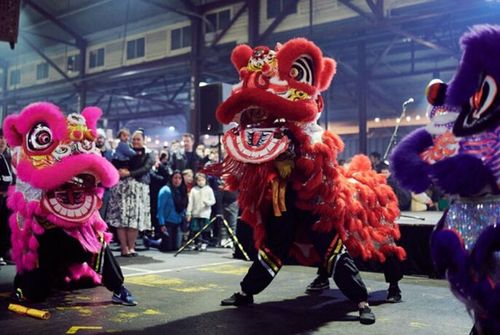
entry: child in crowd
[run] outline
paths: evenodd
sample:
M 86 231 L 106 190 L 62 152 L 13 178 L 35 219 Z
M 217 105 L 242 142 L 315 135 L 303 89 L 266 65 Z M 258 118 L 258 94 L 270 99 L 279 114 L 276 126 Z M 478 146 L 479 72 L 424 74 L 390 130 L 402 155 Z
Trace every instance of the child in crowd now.
M 187 189 L 188 194 L 191 190 L 193 186 L 193 177 L 194 175 L 193 170 L 189 169 L 186 169 L 182 171 L 182 174 L 184 182 L 187 188 Z
M 112 160 L 113 165 L 118 169 L 127 169 L 129 166 L 129 162 L 130 158 L 136 155 L 136 151 L 132 149 L 129 143 L 129 139 L 130 133 L 127 129 L 123 128 L 118 132 L 117 137 L 119 140 L 119 142 L 115 149 L 113 153 Z
M 190 224 L 190 229 L 191 235 L 193 235 L 200 231 L 209 221 L 211 214 L 211 208 L 215 203 L 215 198 L 214 193 L 211 187 L 207 185 L 207 179 L 205 174 L 201 173 L 197 173 L 195 176 L 196 185 L 190 190 L 188 205 L 186 215 L 186 219 Z M 207 239 L 206 234 L 202 234 L 202 239 L 197 239 L 196 243 L 198 250 L 206 250 L 208 237 Z

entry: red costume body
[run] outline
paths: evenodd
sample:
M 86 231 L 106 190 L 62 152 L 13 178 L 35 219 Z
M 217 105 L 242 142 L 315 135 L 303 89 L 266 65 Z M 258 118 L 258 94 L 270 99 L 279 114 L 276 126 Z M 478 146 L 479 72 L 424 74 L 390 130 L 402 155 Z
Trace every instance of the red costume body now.
M 345 248 L 354 256 L 382 261 L 391 253 L 402 259 L 405 255 L 404 250 L 394 244 L 394 240 L 399 238 L 399 228 L 394 222 L 399 213 L 396 197 L 383 176 L 374 172 L 367 157 L 360 155 L 354 157 L 348 169 L 337 165 L 337 154 L 343 150 L 343 143 L 338 136 L 321 128 L 317 122 L 324 105 L 320 93 L 328 88 L 337 68 L 334 60 L 323 56 L 319 48 L 311 42 L 298 37 L 276 48 L 239 46 L 234 49 L 231 59 L 240 75 L 241 82 L 234 86 L 231 96 L 218 107 L 216 114 L 219 121 L 226 124 L 236 121 L 237 125 L 225 134 L 223 142 L 228 155 L 220 165 L 211 168 L 209 172 L 225 175 L 228 188 L 239 190 L 239 205 L 243 212 L 242 219 L 253 227 L 255 243 L 259 258 L 252 266 L 241 284 L 243 293 L 250 295 L 257 294 L 269 284 L 282 266 L 284 258 L 291 254 L 305 265 L 320 264 L 331 274 L 336 267 L 334 278 L 343 293 L 356 302 L 366 301 L 367 293 L 357 269 Z M 314 247 L 306 247 L 311 241 Z M 228 300 L 222 304 L 233 304 Z

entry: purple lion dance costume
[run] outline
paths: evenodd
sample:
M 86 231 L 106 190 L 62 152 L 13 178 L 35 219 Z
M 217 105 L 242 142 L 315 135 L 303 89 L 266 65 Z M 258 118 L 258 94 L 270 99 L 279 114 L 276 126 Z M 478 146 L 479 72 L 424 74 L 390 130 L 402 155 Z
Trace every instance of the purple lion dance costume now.
M 471 334 L 500 334 L 500 193 L 499 189 L 500 173 L 499 139 L 500 91 L 500 25 L 480 25 L 474 27 L 460 39 L 464 53 L 458 71 L 448 85 L 432 81 L 428 88 L 427 97 L 432 106 L 431 122 L 427 127 L 418 129 L 406 137 L 395 149 L 391 157 L 393 171 L 402 186 L 417 192 L 423 192 L 433 183 L 450 196 L 450 206 L 439 222 L 431 240 L 431 248 L 434 264 L 439 271 L 445 273 L 455 296 L 465 304 L 476 322 Z

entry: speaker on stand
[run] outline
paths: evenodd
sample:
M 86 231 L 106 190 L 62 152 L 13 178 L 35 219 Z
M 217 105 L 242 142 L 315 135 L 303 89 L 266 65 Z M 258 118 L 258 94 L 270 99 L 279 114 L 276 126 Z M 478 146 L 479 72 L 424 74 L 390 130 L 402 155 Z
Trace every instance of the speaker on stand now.
M 20 6 L 20 0 L 2 0 L 0 3 L 0 41 L 4 41 L 9 42 L 11 49 L 14 49 L 15 44 L 17 40 L 19 28 Z
M 232 86 L 230 84 L 222 83 L 212 83 L 200 87 L 200 130 L 200 134 L 205 135 L 218 135 L 218 146 L 219 160 L 222 160 L 222 155 L 221 138 L 226 129 L 226 127 L 217 121 L 215 113 L 217 108 L 222 102 L 228 98 L 231 93 Z
M 231 92 L 231 85 L 224 83 L 212 83 L 200 87 L 200 134 L 219 135 L 224 133 L 223 125 L 217 121 L 215 114 L 217 107 L 227 98 L 228 98 Z

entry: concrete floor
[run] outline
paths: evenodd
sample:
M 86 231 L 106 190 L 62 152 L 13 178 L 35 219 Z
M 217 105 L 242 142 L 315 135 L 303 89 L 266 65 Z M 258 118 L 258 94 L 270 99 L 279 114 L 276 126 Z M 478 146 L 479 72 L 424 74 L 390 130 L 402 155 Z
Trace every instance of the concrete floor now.
M 376 324 L 368 326 L 358 323 L 356 307 L 345 299 L 331 282 L 332 289 L 320 295 L 310 296 L 304 294 L 304 289 L 315 276 L 315 269 L 297 266 L 285 266 L 267 290 L 255 297 L 256 305 L 239 308 L 219 306 L 220 300 L 239 290 L 239 283 L 251 263 L 233 259 L 231 249 L 210 249 L 206 252 L 186 251 L 175 257 L 170 253 L 161 253 L 157 251 L 142 251 L 137 258 L 118 258 L 126 278 L 126 285 L 133 293 L 139 302 L 137 307 L 116 306 L 110 302 L 110 293 L 101 287 L 70 292 L 58 292 L 44 304 L 32 304 L 28 307 L 48 309 L 52 314 L 51 319 L 44 321 L 15 314 L 7 310 L 14 272 L 14 266 L 4 266 L 0 268 L 0 334 L 96 334 L 107 333 L 132 334 L 273 334 L 357 334 L 390 335 L 394 334 L 445 335 L 468 334 L 472 323 L 463 306 L 452 296 L 445 281 L 416 277 L 405 277 L 400 284 L 403 292 L 403 302 L 398 304 L 384 304 L 387 286 L 382 274 L 363 272 L 362 275 L 370 292 L 370 302 L 377 317 Z

